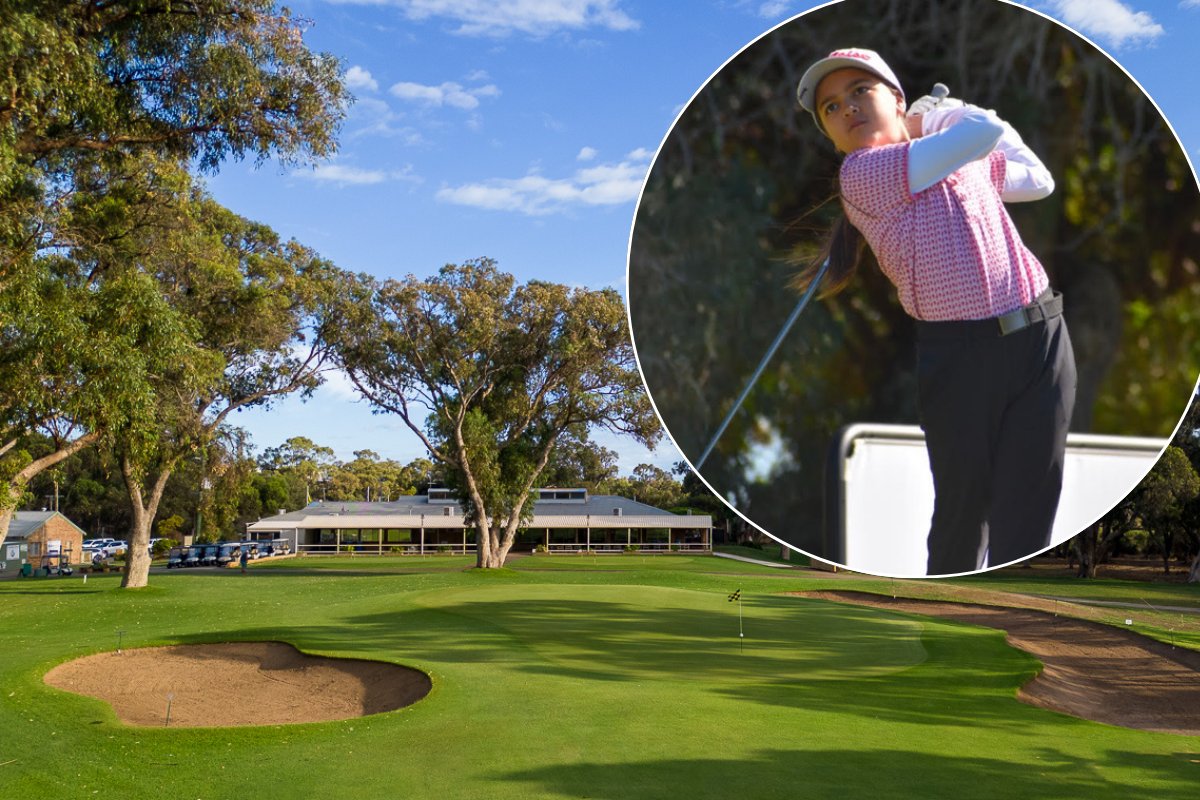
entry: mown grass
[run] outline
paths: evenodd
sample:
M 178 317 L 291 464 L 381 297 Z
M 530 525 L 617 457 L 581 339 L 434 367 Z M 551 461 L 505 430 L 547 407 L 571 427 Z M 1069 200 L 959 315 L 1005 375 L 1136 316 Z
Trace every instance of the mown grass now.
M 543 570 L 622 571 L 666 571 L 774 575 L 785 574 L 787 570 L 703 554 L 646 554 L 630 553 L 607 555 L 592 554 L 570 555 L 538 555 L 511 561 L 510 565 L 514 570 L 529 571 Z
M 1145 733 L 1091 723 L 1018 703 L 1015 690 L 1039 669 L 1032 657 L 1006 646 L 1001 632 L 937 620 L 776 594 L 831 587 L 828 579 L 649 568 L 621 572 L 505 570 L 389 574 L 189 572 L 155 575 L 147 590 L 120 591 L 119 576 L 1 582 L 0 592 L 0 729 L 5 731 L 0 778 L 4 797 L 273 798 L 667 798 L 956 798 L 986 800 L 1071 798 L 1180 799 L 1195 796 L 1200 738 Z M 40 678 L 53 665 L 80 655 L 115 648 L 117 630 L 125 630 L 124 646 L 239 640 L 280 640 L 312 653 L 388 660 L 424 669 L 435 681 L 432 694 L 409 709 L 350 721 L 289 726 L 215 729 L 131 728 L 121 725 L 105 703 L 47 688 Z M 887 581 L 854 581 L 853 587 L 887 591 Z M 741 587 L 741 640 L 738 605 L 726 596 Z M 240 702 L 233 690 L 222 702 Z
M 1121 580 L 1105 578 L 1088 579 L 1056 576 L 1042 576 L 1035 570 L 1010 569 L 961 578 L 949 579 L 949 583 L 1035 595 L 1060 596 L 1108 602 L 1120 602 L 1151 607 L 1174 606 L 1200 609 L 1200 584 L 1183 584 Z
M 400 555 L 378 556 L 345 554 L 341 555 L 308 555 L 249 564 L 249 569 L 258 570 L 406 570 L 431 569 L 464 569 L 475 565 L 476 557 L 472 555 Z

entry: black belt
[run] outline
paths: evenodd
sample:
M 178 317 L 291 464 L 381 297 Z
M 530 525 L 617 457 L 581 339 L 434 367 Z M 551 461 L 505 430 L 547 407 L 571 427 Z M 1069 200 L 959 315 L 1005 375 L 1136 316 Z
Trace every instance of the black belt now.
M 1062 295 L 1047 288 L 1033 303 L 998 317 L 979 320 L 953 321 L 917 321 L 918 339 L 925 341 L 937 341 L 1000 338 L 1062 314 L 1063 304 Z

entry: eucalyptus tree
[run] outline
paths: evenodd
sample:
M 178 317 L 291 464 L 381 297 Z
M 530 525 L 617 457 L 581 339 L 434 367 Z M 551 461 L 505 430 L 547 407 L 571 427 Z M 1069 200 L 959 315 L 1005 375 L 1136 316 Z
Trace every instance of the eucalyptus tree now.
M 306 23 L 267 0 L 115 0 L 0 0 L 0 280 L 4 280 L 58 225 L 62 177 L 72 172 L 75 159 L 151 153 L 194 163 L 209 172 L 229 157 L 279 158 L 288 163 L 324 157 L 335 151 L 335 137 L 349 99 L 338 58 L 309 51 L 302 38 Z
M 330 357 L 330 331 L 334 330 L 348 276 L 295 241 L 283 242 L 270 228 L 232 214 L 195 187 L 161 207 L 172 210 L 173 219 L 145 229 L 144 259 L 136 265 L 142 274 L 153 276 L 163 297 L 187 328 L 187 355 L 151 378 L 154 399 L 152 424 L 131 425 L 117 432 L 112 441 L 130 498 L 133 522 L 123 587 L 138 587 L 146 584 L 149 564 L 146 548 L 151 526 L 171 472 L 188 456 L 206 446 L 239 408 L 265 407 L 288 393 L 310 394 L 320 383 Z
M 520 286 L 488 258 L 444 267 L 437 276 L 424 281 L 412 277 L 375 284 L 356 306 L 359 316 L 346 317 L 339 350 L 341 363 L 360 394 L 379 411 L 395 414 L 422 440 L 434 459 L 446 465 L 450 485 L 459 489 L 468 525 L 476 529 L 479 568 L 501 568 L 521 523 L 532 514 L 531 494 L 560 436 L 569 429 L 604 428 L 653 445 L 660 431 L 636 368 L 623 305 L 615 290 L 592 291 L 535 281 Z
M 106 274 L 79 263 L 77 250 L 45 253 L 26 266 L 21 281 L 0 286 L 0 420 L 0 543 L 6 538 L 9 522 L 31 479 L 96 442 L 117 427 L 135 425 L 145 418 L 154 396 L 148 382 L 151 375 L 182 356 L 187 347 L 181 321 L 163 298 L 153 277 L 128 270 Z M 33 456 L 17 443 L 35 432 L 42 434 L 47 445 Z

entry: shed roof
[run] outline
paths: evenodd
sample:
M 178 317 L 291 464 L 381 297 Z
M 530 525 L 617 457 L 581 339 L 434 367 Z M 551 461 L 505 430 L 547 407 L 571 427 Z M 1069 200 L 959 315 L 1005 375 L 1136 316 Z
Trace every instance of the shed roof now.
M 59 511 L 15 511 L 11 521 L 6 539 L 7 541 L 24 540 L 35 534 L 48 522 L 55 517 L 60 517 L 78 531 L 85 538 L 89 535 Z

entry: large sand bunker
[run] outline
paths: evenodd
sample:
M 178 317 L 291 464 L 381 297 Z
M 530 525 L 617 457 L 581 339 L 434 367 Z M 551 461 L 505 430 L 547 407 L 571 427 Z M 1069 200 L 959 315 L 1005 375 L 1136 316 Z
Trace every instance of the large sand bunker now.
M 44 678 L 48 686 L 105 700 L 126 725 L 161 726 L 167 723 L 168 695 L 173 695 L 170 704 L 170 727 L 198 727 L 270 725 L 349 719 L 398 709 L 422 699 L 431 689 L 430 677 L 415 669 L 379 662 L 306 656 L 287 644 L 271 642 L 246 642 L 129 649 L 84 657 L 55 667 Z

